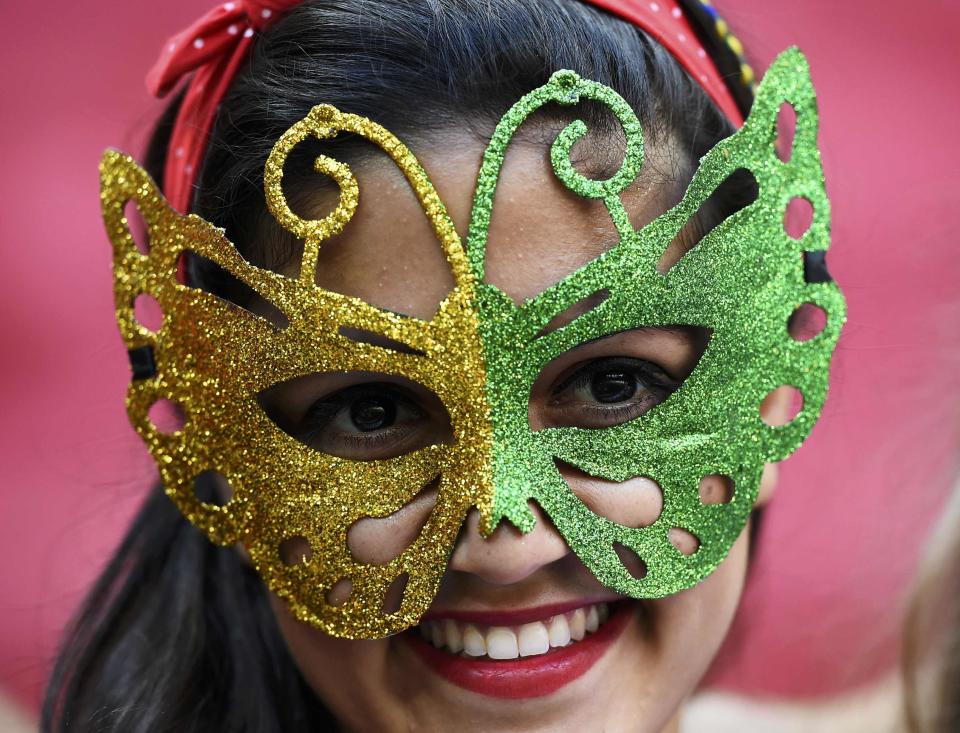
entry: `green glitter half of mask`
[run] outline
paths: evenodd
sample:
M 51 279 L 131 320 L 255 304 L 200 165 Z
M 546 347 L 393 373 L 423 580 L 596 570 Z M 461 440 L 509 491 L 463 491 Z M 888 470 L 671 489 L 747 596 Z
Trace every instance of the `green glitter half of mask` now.
M 818 113 L 807 61 L 798 49 L 784 51 L 768 69 L 744 126 L 705 155 L 680 203 L 638 231 L 631 226 L 619 196 L 635 179 L 643 162 L 643 132 L 634 112 L 614 90 L 566 71 L 557 72 L 546 85 L 526 95 L 502 118 L 485 153 L 477 183 L 466 249 L 475 276 L 493 433 L 493 510 L 483 531 L 489 534 L 504 518 L 526 533 L 535 525 L 527 502 L 540 505 L 575 553 L 604 585 L 633 597 L 663 597 L 694 585 L 717 568 L 746 524 L 757 497 L 764 464 L 785 458 L 805 440 L 821 411 L 827 391 L 829 363 L 845 317 L 844 297 L 833 282 L 807 282 L 804 275 L 805 253 L 823 252 L 829 246 L 830 212 L 817 145 Z M 608 180 L 588 180 L 573 169 L 569 154 L 574 143 L 588 132 L 582 120 L 568 124 L 551 148 L 552 169 L 565 186 L 582 197 L 602 199 L 619 233 L 618 245 L 519 307 L 484 278 L 484 261 L 494 194 L 507 146 L 521 123 L 535 110 L 548 103 L 571 105 L 587 99 L 607 105 L 623 125 L 628 150 L 620 170 Z M 531 431 L 527 408 L 534 381 L 548 362 L 584 342 L 636 328 L 680 325 L 704 327 L 712 336 L 693 373 L 665 401 L 630 422 L 603 429 L 553 428 Z M 656 522 L 634 529 L 595 514 L 575 495 L 557 469 L 556 458 L 595 477 L 618 482 L 643 475 L 659 483 L 664 507 Z M 687 222 L 724 180 L 738 168 L 751 171 L 759 186 L 759 198 L 718 225 L 664 274 L 656 270 L 659 259 Z M 791 385 L 803 395 L 803 408 L 788 425 L 773 427 L 762 421 L 759 406 L 769 391 Z M 810 341 L 796 341 L 787 330 L 792 313 L 806 303 L 826 312 L 826 327 Z M 787 163 L 776 153 L 776 117 L 783 103 L 793 106 L 798 121 Z M 813 207 L 813 222 L 798 240 L 788 235 L 782 223 L 790 200 L 805 198 Z M 735 490 L 727 503 L 705 505 L 699 497 L 700 480 L 715 473 L 731 479 Z M 540 333 L 553 317 L 602 290 L 610 294 L 601 304 L 556 331 Z M 671 528 L 682 528 L 699 539 L 699 548 L 691 555 L 682 554 L 668 539 Z M 644 575 L 634 578 L 617 555 L 617 544 L 633 550 L 647 567 Z

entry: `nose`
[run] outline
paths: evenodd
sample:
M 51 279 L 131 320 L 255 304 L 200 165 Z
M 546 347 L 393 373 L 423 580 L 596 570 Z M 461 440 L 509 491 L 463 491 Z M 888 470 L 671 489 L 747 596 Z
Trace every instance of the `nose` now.
M 507 585 L 519 582 L 546 566 L 566 556 L 571 550 L 551 522 L 534 502 L 530 502 L 529 508 L 535 520 L 534 528 L 525 534 L 508 521 L 501 521 L 493 532 L 485 539 L 480 532 L 480 514 L 475 508 L 469 512 L 452 555 L 449 567 L 453 570 L 472 574 L 493 585 Z

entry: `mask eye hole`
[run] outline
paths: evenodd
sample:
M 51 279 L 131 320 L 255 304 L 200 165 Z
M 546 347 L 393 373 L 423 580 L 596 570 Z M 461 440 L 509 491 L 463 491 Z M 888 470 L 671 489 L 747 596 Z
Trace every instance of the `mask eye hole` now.
M 554 427 L 571 427 L 602 429 L 628 422 L 641 416 L 666 400 L 680 387 L 702 357 L 710 336 L 709 329 L 681 326 L 658 328 L 641 328 L 609 335 L 580 345 L 558 356 L 543 369 L 532 389 L 528 410 L 529 423 L 532 430 Z
M 663 401 L 678 388 L 679 384 L 657 365 L 645 360 L 626 357 L 598 358 L 577 366 L 554 387 L 545 408 L 552 425 L 570 427 L 601 428 L 614 426 L 638 417 Z
M 359 461 L 385 460 L 416 451 L 431 445 L 454 442 L 449 414 L 437 395 L 422 385 L 399 376 L 365 372 L 332 372 L 307 375 L 274 385 L 258 394 L 258 402 L 266 414 L 281 430 L 305 445 L 326 454 Z

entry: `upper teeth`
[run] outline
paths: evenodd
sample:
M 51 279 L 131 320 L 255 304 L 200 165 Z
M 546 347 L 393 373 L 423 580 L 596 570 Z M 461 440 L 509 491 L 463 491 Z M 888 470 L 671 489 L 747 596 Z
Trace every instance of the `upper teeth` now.
M 586 633 L 593 633 L 608 619 L 609 607 L 605 602 L 584 607 L 540 621 L 529 623 L 514 627 L 495 626 L 483 627 L 473 624 L 466 624 L 450 619 L 424 621 L 419 626 L 421 635 L 435 646 L 455 654 L 460 653 L 475 657 L 486 656 L 492 659 L 507 659 L 544 654 L 552 647 L 561 647 L 583 639 Z

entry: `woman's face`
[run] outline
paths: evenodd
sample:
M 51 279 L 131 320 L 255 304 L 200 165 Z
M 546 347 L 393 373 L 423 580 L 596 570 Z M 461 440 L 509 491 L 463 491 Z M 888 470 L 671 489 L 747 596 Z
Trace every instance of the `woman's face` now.
M 308 682 L 347 730 L 595 731 L 671 731 L 680 702 L 693 691 L 724 638 L 741 593 L 748 557 L 748 529 L 741 535 L 718 570 L 694 588 L 654 602 L 625 599 L 602 586 L 571 551 L 545 515 L 534 506 L 537 527 L 527 535 L 504 523 L 487 540 L 480 537 L 476 510 L 466 519 L 435 600 L 420 626 L 386 639 L 353 641 L 334 638 L 294 619 L 282 601 L 273 597 L 275 613 L 292 655 Z M 401 173 L 383 156 L 353 167 L 360 184 L 360 206 L 345 233 L 322 245 L 317 283 L 396 312 L 429 319 L 454 283 L 434 235 Z M 518 303 L 535 295 L 615 244 L 616 232 L 602 203 L 572 195 L 553 176 L 544 137 L 518 138 L 508 151 L 493 207 L 486 278 Z M 561 425 L 604 427 L 635 418 L 667 397 L 693 370 L 706 345 L 707 334 L 693 328 L 635 330 L 600 339 L 566 353 L 546 367 L 533 387 L 528 410 L 532 429 Z M 266 411 L 320 450 L 357 459 L 387 457 L 447 439 L 450 429 L 444 409 L 425 388 L 382 375 L 346 373 L 303 378 L 271 390 L 264 399 Z M 415 150 L 464 238 L 483 144 L 463 133 L 449 133 Z M 660 512 L 663 497 L 656 483 L 640 476 L 620 483 L 606 482 L 564 465 L 560 468 L 571 488 L 594 512 L 631 527 L 651 524 Z M 644 172 L 623 198 L 635 228 L 647 224 L 678 201 L 688 180 L 689 164 L 667 142 L 649 145 Z M 414 540 L 432 508 L 435 495 L 428 490 L 390 517 L 357 521 L 348 534 L 350 550 L 359 561 L 383 563 L 396 556 Z M 725 501 L 726 485 L 705 481 L 700 490 L 703 501 Z M 324 191 L 308 204 L 317 219 L 330 210 L 334 195 Z M 584 174 L 603 178 L 610 173 L 593 166 L 589 143 L 583 143 Z M 682 552 L 694 552 L 697 540 L 679 530 L 670 538 Z M 670 249 L 676 259 L 691 245 L 685 233 Z M 769 466 L 761 490 L 761 502 L 769 495 L 775 477 Z M 558 328 L 578 314 L 572 310 L 547 328 Z

